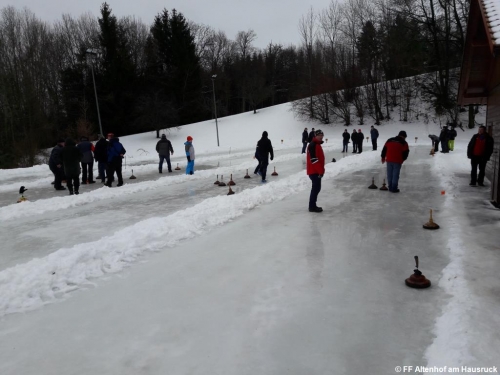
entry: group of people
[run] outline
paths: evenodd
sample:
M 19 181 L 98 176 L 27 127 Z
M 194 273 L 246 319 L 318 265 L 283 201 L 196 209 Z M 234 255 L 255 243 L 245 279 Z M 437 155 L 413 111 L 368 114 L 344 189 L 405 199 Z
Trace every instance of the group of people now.
M 441 131 L 439 136 L 433 135 L 429 135 L 429 137 L 432 141 L 434 147 L 434 151 L 437 152 L 439 151 L 439 144 L 441 144 L 441 153 L 447 153 L 450 151 L 454 151 L 454 143 L 456 136 L 457 138 L 457 133 L 454 126 L 448 126 L 443 127 Z
M 342 135 L 343 139 L 343 148 L 342 153 L 348 153 L 348 146 L 351 140 L 353 144 L 353 153 L 362 153 L 363 149 L 364 135 L 361 129 L 355 130 L 357 129 L 353 129 L 352 135 L 346 129 Z M 378 130 L 373 126 L 371 126 L 370 133 L 372 145 L 372 150 L 375 151 L 377 150 L 377 142 L 379 135 Z
M 79 188 L 81 184 L 92 184 L 96 182 L 93 177 L 93 171 L 94 161 L 98 162 L 99 179 L 108 186 L 111 187 L 114 180 L 113 176 L 116 173 L 118 180 L 118 186 L 123 186 L 122 167 L 122 160 L 126 152 L 119 140 L 113 133 L 109 133 L 107 141 L 101 134 L 98 141 L 95 145 L 91 143 L 87 137 L 81 137 L 78 144 L 71 138 L 64 139 L 59 139 L 56 146 L 52 150 L 49 160 L 49 167 L 54 175 L 54 188 L 57 190 L 67 190 L 62 184 L 66 180 L 68 190 L 70 195 L 79 195 Z M 82 175 L 80 183 L 80 173 Z

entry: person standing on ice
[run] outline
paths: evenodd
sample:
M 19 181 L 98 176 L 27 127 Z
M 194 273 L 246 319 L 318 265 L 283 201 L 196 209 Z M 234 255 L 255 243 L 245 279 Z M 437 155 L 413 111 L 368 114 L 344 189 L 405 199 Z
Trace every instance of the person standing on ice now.
M 81 161 L 82 175 L 82 184 L 95 183 L 93 176 L 93 169 L 94 157 L 93 152 L 95 149 L 94 145 L 91 143 L 87 137 L 84 136 L 80 138 L 80 143 L 76 146 L 81 152 L 83 156 Z
M 122 164 L 123 158 L 126 152 L 123 146 L 119 141 L 119 137 L 113 137 L 109 139 L 109 144 L 107 152 L 108 157 L 108 161 L 107 178 L 106 186 L 112 187 L 113 177 L 115 172 L 116 172 L 118 180 L 117 186 L 119 187 L 123 185 L 122 168 Z
M 63 173 L 63 169 L 60 155 L 62 150 L 64 146 L 64 140 L 60 138 L 57 142 L 56 146 L 52 149 L 51 154 L 49 160 L 49 167 L 55 178 L 54 185 L 55 190 L 67 190 L 63 185 L 62 187 Z
M 364 135 L 361 130 L 362 129 L 358 129 L 357 138 L 357 149 L 359 154 L 362 153 L 362 149 L 364 140 Z
M 94 158 L 98 165 L 99 178 L 101 179 L 102 183 L 105 183 L 107 164 L 107 153 L 108 143 L 103 135 L 99 134 L 99 139 L 94 148 Z
M 387 161 L 387 178 L 389 191 L 395 193 L 399 193 L 398 185 L 401 167 L 405 160 L 407 160 L 409 153 L 409 147 L 406 141 L 407 135 L 405 131 L 400 131 L 397 137 L 391 138 L 386 142 L 382 151 L 381 156 L 382 165 Z
M 303 145 L 302 149 L 302 153 L 303 155 L 306 151 L 306 149 L 308 142 L 308 130 L 309 129 L 305 128 L 302 134 L 302 143 Z
M 255 158 L 258 162 L 258 164 L 254 171 L 254 174 L 259 174 L 260 176 L 260 160 L 258 152 L 258 145 L 257 143 L 256 150 L 254 156 L 254 160 Z
M 66 176 L 69 195 L 79 194 L 80 178 L 80 165 L 83 155 L 80 149 L 76 146 L 74 141 L 70 138 L 66 138 L 65 145 L 61 152 L 61 160 L 64 167 L 64 171 Z
M 373 127 L 375 126 L 371 126 L 370 134 L 372 143 L 373 151 L 376 151 L 377 149 L 377 140 L 379 136 L 379 134 L 378 130 Z
M 450 125 L 450 129 L 448 131 L 448 147 L 449 151 L 454 151 L 454 141 L 457 136 L 457 133 L 454 127 Z
M 353 153 L 357 153 L 358 139 L 358 135 L 355 128 L 353 131 L 351 135 L 351 140 L 353 144 Z
M 170 159 L 170 155 L 173 155 L 174 152 L 173 149 L 171 142 L 167 139 L 165 134 L 162 134 L 161 139 L 161 140 L 157 142 L 156 149 L 159 155 L 159 173 L 162 173 L 163 162 L 166 160 L 168 168 L 168 172 L 171 173 L 172 171 Z
M 348 151 L 348 145 L 351 138 L 350 134 L 348 133 L 347 129 L 345 129 L 343 135 L 342 133 L 343 139 L 343 149 L 342 153 L 347 153 Z
M 307 174 L 312 181 L 312 185 L 309 202 L 309 212 L 314 212 L 318 213 L 323 211 L 322 208 L 317 206 L 317 199 L 318 195 L 321 190 L 321 180 L 325 172 L 325 156 L 321 145 L 323 142 L 323 132 L 319 129 L 315 132 L 315 136 L 307 149 Z
M 194 173 L 195 153 L 195 152 L 194 148 L 192 144 L 193 139 L 190 135 L 189 137 L 188 135 L 187 140 L 184 144 L 185 146 L 185 150 L 188 163 L 186 169 L 186 174 L 193 175 Z
M 308 136 L 307 142 L 310 143 L 315 136 L 315 130 L 313 127 L 312 129 Z
M 446 125 L 441 131 L 439 138 L 441 142 L 441 153 L 449 153 L 448 144 L 448 131 Z
M 470 186 L 476 186 L 476 182 L 480 186 L 484 186 L 485 168 L 493 152 L 494 146 L 494 140 L 486 131 L 486 126 L 480 126 L 477 134 L 473 135 L 468 145 L 467 152 L 467 156 L 471 161 L 471 179 Z M 479 166 L 479 176 L 477 176 L 477 169 Z
M 262 134 L 262 138 L 258 141 L 257 146 L 258 158 L 260 162 L 259 171 L 260 176 L 261 175 L 262 179 L 262 183 L 267 183 L 266 177 L 267 169 L 269 162 L 269 154 L 271 162 L 274 157 L 273 147 L 271 142 L 268 138 L 268 134 L 266 130 Z

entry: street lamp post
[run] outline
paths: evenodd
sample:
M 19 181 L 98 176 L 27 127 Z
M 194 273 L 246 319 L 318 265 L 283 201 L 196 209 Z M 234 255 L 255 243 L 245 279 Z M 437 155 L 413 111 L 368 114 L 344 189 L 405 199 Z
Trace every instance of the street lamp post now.
M 99 107 L 97 93 L 95 79 L 94 74 L 93 63 L 93 59 L 91 62 L 91 69 L 93 81 L 95 95 L 97 111 L 99 124 L 100 129 L 100 133 L 104 138 L 104 135 L 101 122 Z M 90 49 L 89 48 L 86 52 L 87 55 L 91 55 L 93 57 L 97 56 L 97 53 L 96 53 Z
M 216 106 L 215 87 L 214 82 L 217 76 L 215 73 L 211 78 L 212 79 L 213 89 L 213 94 L 214 110 L 216 126 L 217 140 L 218 147 L 220 146 L 219 142 L 218 127 L 217 115 Z

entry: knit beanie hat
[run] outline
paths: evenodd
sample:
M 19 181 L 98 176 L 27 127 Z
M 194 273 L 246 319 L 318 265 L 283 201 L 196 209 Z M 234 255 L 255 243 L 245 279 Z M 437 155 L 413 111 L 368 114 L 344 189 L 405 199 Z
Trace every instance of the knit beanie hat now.
M 187 141 L 191 141 L 194 139 L 190 136 L 188 136 L 187 139 Z

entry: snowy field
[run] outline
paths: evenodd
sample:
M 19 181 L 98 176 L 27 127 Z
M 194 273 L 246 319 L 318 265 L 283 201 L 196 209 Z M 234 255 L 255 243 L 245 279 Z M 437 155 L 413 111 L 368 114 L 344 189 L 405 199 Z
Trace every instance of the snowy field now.
M 295 119 L 288 104 L 220 119 L 218 148 L 214 121 L 185 126 L 167 133 L 174 147 L 173 168 L 178 164 L 183 170 L 158 174 L 155 132 L 119 138 L 127 150 L 125 186 L 108 188 L 98 183 L 81 187 L 79 196 L 68 196 L 66 191 L 55 191 L 50 183 L 54 179 L 47 165 L 15 170 L 0 170 L 0 374 L 347 374 L 396 374 L 396 367 L 421 366 L 452 367 L 500 367 L 500 247 L 498 240 L 500 211 L 489 204 L 489 188 L 469 187 L 470 164 L 466 156 L 466 145 L 476 130 L 458 131 L 455 151 L 430 157 L 430 134 L 440 134 L 436 123 L 390 121 L 379 127 L 379 151 L 372 151 L 371 141 L 365 141 L 363 154 L 341 154 L 343 125 L 319 125 Z M 325 134 L 326 172 L 318 203 L 325 211 L 319 215 L 307 212 L 310 185 L 301 148 L 302 129 L 321 128 Z M 386 168 L 379 162 L 383 142 L 401 131 L 406 130 L 411 154 L 402 169 L 399 194 L 366 189 L 373 179 L 380 188 Z M 253 173 L 255 144 L 266 129 L 276 152 L 268 170 L 268 183 L 262 185 Z M 413 272 L 413 255 L 420 256 L 420 268 L 433 284 L 429 290 L 416 290 L 405 287 L 404 280 Z M 190 134 L 196 151 L 195 175 L 186 177 L 183 143 Z M 233 174 L 235 195 L 227 196 L 228 188 L 213 186 L 218 174 L 226 183 Z M 425 231 L 421 225 L 428 221 L 430 207 L 441 230 Z M 20 185 L 26 186 L 28 202 L 16 205 Z M 367 138 L 372 121 L 360 127 Z M 247 168 L 252 178 L 243 180 Z M 137 180 L 129 180 L 132 168 Z M 280 175 L 270 176 L 274 168 Z

